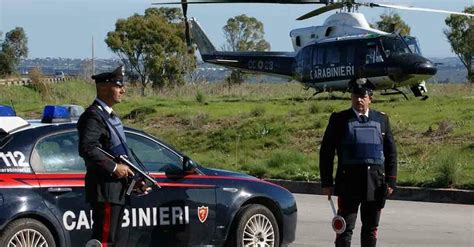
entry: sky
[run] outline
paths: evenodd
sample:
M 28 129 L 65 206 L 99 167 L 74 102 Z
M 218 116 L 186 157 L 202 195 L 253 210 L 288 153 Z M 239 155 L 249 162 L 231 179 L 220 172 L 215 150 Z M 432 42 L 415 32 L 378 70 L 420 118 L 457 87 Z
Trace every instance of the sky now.
M 143 14 L 145 9 L 152 7 L 151 2 L 170 2 L 175 0 L 26 0 L 0 0 L 0 31 L 4 34 L 18 26 L 24 28 L 28 38 L 29 58 L 61 57 L 66 58 L 86 58 L 91 57 L 92 37 L 94 38 L 95 58 L 117 58 L 104 43 L 107 32 L 114 30 L 117 19 L 125 19 L 136 13 Z M 292 5 L 270 4 L 215 4 L 213 5 L 193 5 L 188 8 L 188 16 L 197 18 L 206 33 L 216 47 L 220 47 L 224 42 L 222 28 L 229 18 L 242 14 L 252 16 L 263 22 L 265 30 L 265 39 L 270 42 L 273 51 L 293 51 L 289 34 L 292 29 L 304 27 L 321 25 L 328 16 L 336 11 L 331 11 L 320 16 L 303 21 L 295 21 L 296 18 L 323 5 Z M 448 15 L 444 14 L 399 10 L 396 11 L 411 28 L 411 34 L 417 37 L 420 43 L 423 54 L 428 57 L 444 58 L 456 56 L 452 51 L 443 31 L 447 27 L 443 21 Z M 466 7 L 474 5 L 474 0 L 382 0 L 378 1 L 363 1 L 427 8 L 441 9 L 461 12 Z M 385 9 L 363 7 L 358 10 L 365 15 L 369 23 L 377 22 L 381 14 L 389 12 Z

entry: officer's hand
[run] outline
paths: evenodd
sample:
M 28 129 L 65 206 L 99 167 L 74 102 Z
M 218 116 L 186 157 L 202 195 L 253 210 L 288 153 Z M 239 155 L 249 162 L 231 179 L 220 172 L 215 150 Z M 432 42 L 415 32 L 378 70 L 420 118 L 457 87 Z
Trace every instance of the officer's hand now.
M 146 184 L 143 180 L 141 181 L 140 182 L 136 184 L 134 189 L 136 192 L 142 194 L 140 195 L 145 195 L 151 192 L 152 188 L 146 185 Z
M 391 187 L 387 187 L 387 196 L 390 196 L 393 192 L 395 190 Z
M 115 175 L 119 178 L 125 178 L 129 176 L 134 176 L 134 174 L 133 172 L 128 166 L 121 163 L 118 163 L 116 168 L 114 172 Z
M 329 199 L 333 193 L 333 187 L 323 187 L 322 190 L 323 195 L 327 195 Z

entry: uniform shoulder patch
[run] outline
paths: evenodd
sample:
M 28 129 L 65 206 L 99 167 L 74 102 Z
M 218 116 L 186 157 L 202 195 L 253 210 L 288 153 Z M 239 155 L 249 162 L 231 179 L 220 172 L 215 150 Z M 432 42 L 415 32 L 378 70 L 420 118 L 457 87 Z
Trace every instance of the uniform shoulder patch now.
M 379 112 L 383 115 L 386 115 L 386 113 L 384 112 Z

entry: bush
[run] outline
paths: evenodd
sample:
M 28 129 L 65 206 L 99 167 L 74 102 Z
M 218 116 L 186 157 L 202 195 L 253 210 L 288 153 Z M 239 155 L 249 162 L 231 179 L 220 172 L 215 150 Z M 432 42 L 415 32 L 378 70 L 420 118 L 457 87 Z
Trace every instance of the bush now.
M 250 113 L 252 115 L 250 116 L 256 117 L 263 116 L 265 114 L 266 110 L 265 108 L 261 106 L 256 106 L 258 107 L 253 108 Z
M 435 170 L 435 175 L 433 179 L 433 185 L 435 186 L 452 188 L 459 184 L 460 184 L 462 175 L 462 170 L 463 165 L 460 161 L 460 158 L 454 154 L 449 155 L 444 155 L 439 158 L 433 160 L 433 166 Z
M 43 81 L 43 74 L 40 67 L 33 67 L 29 72 L 30 79 L 31 81 L 31 85 L 35 91 L 39 92 L 43 100 L 50 99 L 52 95 L 52 90 L 51 85 L 47 84 L 49 83 Z
M 204 94 L 205 93 L 200 92 L 202 91 L 197 91 L 195 98 L 198 103 L 205 104 L 206 102 L 206 98 Z
M 321 112 L 321 108 L 320 105 L 319 105 L 316 103 L 312 103 L 309 107 L 309 111 L 311 114 L 315 114 Z
M 319 173 L 317 169 L 311 170 L 307 170 L 299 168 L 298 168 L 294 174 L 293 179 L 303 181 L 314 181 L 319 179 Z

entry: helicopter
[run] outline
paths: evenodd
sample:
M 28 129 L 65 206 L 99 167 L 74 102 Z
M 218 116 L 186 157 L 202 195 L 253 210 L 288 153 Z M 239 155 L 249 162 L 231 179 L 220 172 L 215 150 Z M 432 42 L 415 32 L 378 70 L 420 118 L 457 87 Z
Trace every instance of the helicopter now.
M 384 8 L 436 12 L 474 17 L 473 14 L 441 10 L 372 3 L 361 3 L 351 0 L 259 0 L 255 1 L 235 0 L 182 0 L 181 2 L 159 3 L 154 4 L 181 4 L 185 20 L 185 31 L 188 48 L 192 51 L 191 36 L 198 48 L 202 61 L 252 73 L 258 73 L 274 75 L 291 79 L 301 82 L 307 88 L 315 88 L 313 96 L 322 92 L 331 91 L 337 91 L 348 92 L 355 84 L 367 84 L 375 90 L 382 90 L 382 94 L 402 94 L 408 99 L 406 95 L 400 88 L 408 86 L 416 97 L 427 98 L 425 81 L 435 75 L 437 71 L 436 65 L 422 55 L 416 37 L 410 36 L 403 37 L 397 33 L 388 33 L 370 27 L 363 14 L 357 12 L 359 7 L 379 7 Z M 187 10 L 188 4 L 216 4 L 218 3 L 265 3 L 288 4 L 324 4 L 325 6 L 316 9 L 297 18 L 297 20 L 304 20 L 326 12 L 339 9 L 340 11 L 328 17 L 322 26 L 294 29 L 290 33 L 294 51 L 282 52 L 238 52 L 218 51 L 207 36 L 195 18 L 187 19 Z

